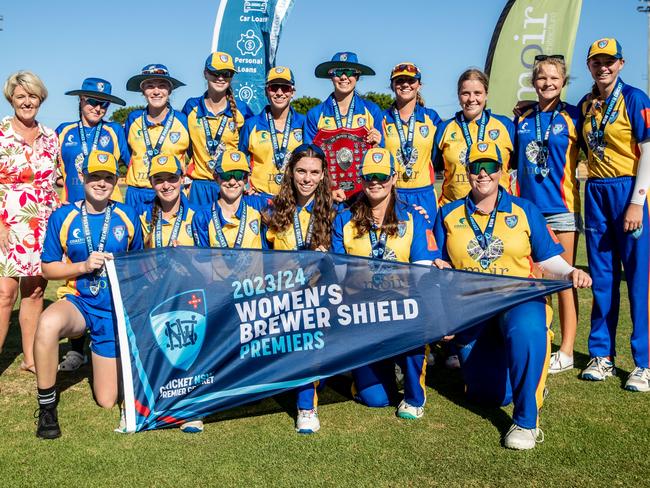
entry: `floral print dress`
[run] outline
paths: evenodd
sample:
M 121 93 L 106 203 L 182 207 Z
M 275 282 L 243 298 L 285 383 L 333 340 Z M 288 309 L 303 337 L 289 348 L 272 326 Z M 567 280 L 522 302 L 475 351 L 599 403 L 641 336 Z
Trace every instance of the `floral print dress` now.
M 32 146 L 29 146 L 21 136 L 15 132 L 11 124 L 12 117 L 5 117 L 0 123 L 0 222 L 10 230 L 10 250 L 7 255 L 0 250 L 0 277 L 36 276 L 41 274 L 40 259 L 47 222 L 52 211 L 60 205 L 54 186 L 56 175 L 56 163 L 59 150 L 57 137 L 54 131 L 39 124 L 39 132 Z

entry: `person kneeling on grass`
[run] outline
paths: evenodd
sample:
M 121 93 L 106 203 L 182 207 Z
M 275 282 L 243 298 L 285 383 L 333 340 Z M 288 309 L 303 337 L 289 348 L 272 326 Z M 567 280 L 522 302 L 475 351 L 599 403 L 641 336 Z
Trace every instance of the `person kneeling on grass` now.
M 54 439 L 61 435 L 56 408 L 58 401 L 55 384 L 57 371 L 59 340 L 64 337 L 79 337 L 87 327 L 90 331 L 93 372 L 93 388 L 96 401 L 102 408 L 112 408 L 118 399 L 117 355 L 115 337 L 115 320 L 104 262 L 113 258 L 113 254 L 143 248 L 142 233 L 135 211 L 126 205 L 111 201 L 110 197 L 117 182 L 118 169 L 116 159 L 111 153 L 95 150 L 84 159 L 83 168 L 84 200 L 66 205 L 54 212 L 49 220 L 41 259 L 43 275 L 47 280 L 66 280 L 66 284 L 59 289 L 60 300 L 48 307 L 41 315 L 35 337 L 35 360 L 37 371 L 38 406 L 37 438 Z

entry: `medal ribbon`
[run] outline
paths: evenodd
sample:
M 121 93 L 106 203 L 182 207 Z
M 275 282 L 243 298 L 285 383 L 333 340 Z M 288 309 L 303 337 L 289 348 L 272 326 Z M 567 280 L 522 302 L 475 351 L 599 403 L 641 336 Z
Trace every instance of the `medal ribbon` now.
M 411 156 L 413 149 L 413 142 L 416 118 L 414 109 L 408 121 L 408 132 L 406 137 L 405 137 L 400 116 L 396 107 L 393 107 L 393 114 L 395 121 L 395 125 L 399 136 L 403 162 L 404 166 L 408 168 L 412 167 Z
M 551 129 L 555 118 L 557 117 L 564 108 L 564 102 L 559 102 L 553 112 L 550 120 L 545 132 L 543 140 L 541 133 L 541 111 L 538 103 L 535 106 L 535 125 L 536 141 L 538 144 L 539 151 L 543 152 L 543 156 L 537 158 L 537 165 L 545 169 L 548 165 L 548 142 L 550 138 Z
M 150 164 L 151 159 L 159 154 L 163 144 L 174 122 L 174 111 L 169 107 L 170 113 L 161 133 L 158 138 L 155 148 L 152 147 L 151 141 L 147 127 L 146 116 L 146 110 L 143 111 L 141 117 L 142 132 L 144 140 L 149 163 Z
M 468 149 L 473 143 L 469 129 L 468 124 L 463 113 L 461 111 L 460 119 L 462 132 Z M 484 140 L 485 131 L 488 119 L 485 111 L 483 111 L 480 119 L 478 123 L 479 129 L 478 128 L 477 141 L 480 142 Z
M 81 205 L 81 213 L 82 229 L 87 247 L 88 255 L 90 256 L 94 250 L 92 240 L 85 199 Z M 108 236 L 112 211 L 114 204 L 111 203 L 105 208 L 104 219 L 97 249 L 98 252 L 103 252 Z M 102 276 L 105 276 L 105 267 L 102 268 L 91 273 L 94 278 L 93 283 L 97 283 Z M 99 291 L 98 285 L 89 285 L 90 290 L 92 295 L 97 295 Z
M 90 152 L 88 147 L 85 130 L 83 124 L 80 119 L 78 122 L 78 128 L 81 140 L 82 150 L 84 157 L 87 157 Z M 101 120 L 95 128 L 95 132 L 92 143 L 91 150 L 92 151 L 96 150 L 100 136 L 103 127 L 103 123 Z
M 377 238 L 376 230 L 372 229 L 369 233 L 369 237 L 371 245 L 372 253 L 372 257 L 380 260 L 384 258 L 387 241 L 387 234 L 383 230 L 380 234 L 379 238 Z
M 184 212 L 184 207 L 182 201 L 181 201 L 178 212 L 176 215 L 176 217 L 167 246 L 171 246 L 173 242 L 177 240 L 183 220 Z M 158 213 L 155 230 L 154 237 L 155 247 L 158 248 L 163 247 L 162 232 L 162 223 L 163 217 L 161 208 L 158 208 Z
M 469 193 L 465 198 L 465 209 L 466 217 L 481 248 L 484 252 L 488 249 L 494 230 L 498 208 L 500 202 L 504 191 L 499 187 L 497 200 L 494 208 L 489 217 L 488 223 L 484 232 L 483 233 L 473 216 L 469 208 L 470 198 L 471 198 Z M 487 269 L 490 263 L 487 258 L 481 258 L 480 263 L 482 268 Z
M 334 112 L 336 127 L 339 128 L 343 128 L 342 118 L 338 104 L 333 96 L 331 99 L 332 103 Z M 350 104 L 346 120 L 345 128 L 351 129 L 353 120 L 356 94 L 354 94 Z
M 271 112 L 267 109 L 266 114 L 267 122 L 269 126 L 269 131 L 273 149 L 274 161 L 277 169 L 280 171 L 284 165 L 284 160 L 287 153 L 287 150 L 290 137 L 292 114 L 290 110 L 288 114 L 283 132 L 283 137 L 282 146 L 280 147 L 278 143 L 277 133 Z
M 310 217 L 307 230 L 307 234 L 303 241 L 302 230 L 301 225 L 299 217 L 299 211 L 296 209 L 293 216 L 293 225 L 296 243 L 296 250 L 309 249 L 311 243 L 313 231 L 313 214 L 310 214 Z
M 212 219 L 216 233 L 216 237 L 219 243 L 219 248 L 229 248 L 226 238 L 221 225 L 220 220 L 216 206 L 219 204 L 215 202 L 212 206 Z M 240 248 L 242 243 L 246 227 L 247 213 L 247 205 L 242 201 L 242 209 L 240 217 L 240 221 L 236 238 L 233 248 Z
M 206 138 L 206 145 L 208 152 L 211 157 L 215 157 L 217 152 L 218 147 L 221 142 L 222 136 L 225 129 L 228 118 L 223 114 L 218 128 L 216 133 L 214 137 L 212 135 L 209 123 L 207 117 L 202 117 L 201 119 L 205 134 Z
M 607 106 L 599 127 L 597 129 L 595 118 L 595 113 L 591 118 L 591 124 L 593 137 L 598 144 L 602 144 L 604 138 L 606 125 L 607 125 L 620 96 L 623 88 L 623 82 L 619 79 L 616 84 L 615 88 L 610 96 L 610 100 Z

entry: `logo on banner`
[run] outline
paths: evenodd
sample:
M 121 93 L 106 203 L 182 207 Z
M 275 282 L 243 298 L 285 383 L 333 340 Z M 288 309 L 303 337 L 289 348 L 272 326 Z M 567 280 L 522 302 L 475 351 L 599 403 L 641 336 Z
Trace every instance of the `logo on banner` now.
M 149 322 L 159 348 L 173 367 L 187 371 L 197 358 L 205 338 L 206 326 L 206 311 L 205 294 L 203 290 L 191 290 L 173 296 L 156 306 L 149 315 Z
M 263 44 L 262 40 L 258 37 L 252 29 L 248 29 L 245 33 L 241 34 L 240 38 L 236 45 L 242 56 L 256 56 Z
M 255 97 L 254 91 L 252 87 L 246 82 L 240 86 L 237 90 L 237 94 L 236 95 L 239 100 L 249 104 Z
M 243 13 L 255 12 L 266 13 L 268 0 L 244 0 Z

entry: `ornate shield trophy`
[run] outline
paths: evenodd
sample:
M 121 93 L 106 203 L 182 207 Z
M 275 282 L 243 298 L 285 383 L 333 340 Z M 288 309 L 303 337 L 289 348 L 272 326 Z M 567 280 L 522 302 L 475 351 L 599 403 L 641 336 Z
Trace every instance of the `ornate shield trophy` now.
M 364 141 L 369 132 L 365 126 L 353 129 L 342 128 L 331 130 L 320 129 L 312 142 L 319 146 L 324 151 L 328 164 L 328 168 L 334 187 L 343 189 L 347 198 L 361 190 L 361 179 L 359 175 L 359 168 L 364 152 L 372 146 Z

